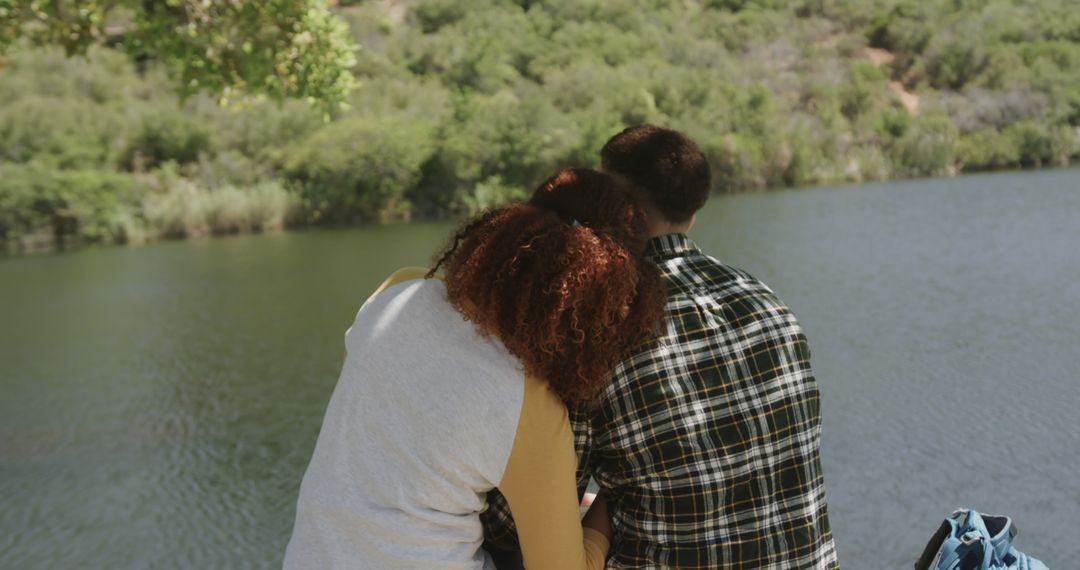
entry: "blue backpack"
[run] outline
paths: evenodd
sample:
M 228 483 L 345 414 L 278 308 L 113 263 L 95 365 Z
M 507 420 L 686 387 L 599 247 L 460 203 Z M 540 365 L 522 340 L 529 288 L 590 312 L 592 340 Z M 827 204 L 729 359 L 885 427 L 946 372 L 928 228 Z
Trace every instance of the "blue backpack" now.
M 1018 531 L 1008 516 L 983 515 L 973 510 L 959 509 L 946 519 L 930 540 L 915 567 L 916 570 L 1048 570 L 1045 564 L 1018 551 L 1011 544 Z

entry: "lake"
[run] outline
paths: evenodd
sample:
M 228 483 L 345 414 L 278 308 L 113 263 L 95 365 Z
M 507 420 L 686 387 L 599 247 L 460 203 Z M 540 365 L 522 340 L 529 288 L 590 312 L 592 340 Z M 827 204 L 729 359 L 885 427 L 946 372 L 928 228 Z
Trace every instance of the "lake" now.
M 427 263 L 454 226 L 444 222 L 93 249 L 0 261 L 0 568 L 278 568 L 292 525 L 296 496 L 343 354 L 343 334 L 363 300 L 393 269 Z M 707 252 L 764 280 L 792 307 L 808 334 L 823 398 L 823 458 L 833 526 L 843 567 L 852 569 L 909 568 L 940 521 L 959 505 L 1012 516 L 1021 531 L 1016 546 L 1055 568 L 1069 568 L 1080 556 L 1076 527 L 1080 509 L 1080 170 L 1062 170 L 717 196 L 704 209 L 691 236 Z

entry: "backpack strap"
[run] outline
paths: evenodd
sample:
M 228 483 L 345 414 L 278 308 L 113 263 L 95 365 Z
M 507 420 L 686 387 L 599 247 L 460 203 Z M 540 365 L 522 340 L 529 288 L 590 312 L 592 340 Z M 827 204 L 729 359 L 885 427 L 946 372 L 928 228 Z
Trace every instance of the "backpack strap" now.
M 914 566 L 915 570 L 935 570 L 930 566 L 935 560 L 945 539 L 952 534 L 953 526 L 950 519 L 946 519 L 930 539 L 923 552 Z

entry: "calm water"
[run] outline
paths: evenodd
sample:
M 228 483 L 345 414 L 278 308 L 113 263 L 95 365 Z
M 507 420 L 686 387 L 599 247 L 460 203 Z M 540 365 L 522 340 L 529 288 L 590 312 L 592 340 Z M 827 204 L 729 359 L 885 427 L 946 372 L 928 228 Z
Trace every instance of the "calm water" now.
M 426 263 L 452 226 L 443 223 L 86 250 L 72 254 L 4 260 L 0 270 L 0 568 L 257 568 L 278 566 L 292 525 L 295 497 L 342 357 L 342 335 L 362 300 L 393 268 Z M 942 517 L 959 505 L 1012 515 L 1022 530 L 1017 546 L 1057 568 L 1070 568 L 1080 556 L 1076 530 L 1080 505 L 1080 173 L 1075 170 L 715 197 L 691 234 L 705 250 L 764 279 L 793 307 L 808 333 L 824 398 L 824 458 L 833 522 L 843 566 L 851 569 L 908 568 Z

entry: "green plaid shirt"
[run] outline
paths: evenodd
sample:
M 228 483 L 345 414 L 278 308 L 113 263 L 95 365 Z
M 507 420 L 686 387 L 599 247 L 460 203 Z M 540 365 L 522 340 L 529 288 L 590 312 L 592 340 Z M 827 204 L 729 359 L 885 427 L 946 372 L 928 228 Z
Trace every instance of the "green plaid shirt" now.
M 820 459 L 820 400 L 810 367 L 807 341 L 790 310 L 761 281 L 701 253 L 685 235 L 673 234 L 651 239 L 647 255 L 660 269 L 668 289 L 667 316 L 659 346 L 620 362 L 597 410 L 571 410 L 580 460 L 579 486 L 592 475 L 608 497 L 614 532 L 608 568 L 832 569 L 838 567 L 828 517 Z M 503 498 L 494 492 L 482 517 L 489 542 L 504 545 L 513 540 L 512 520 Z

